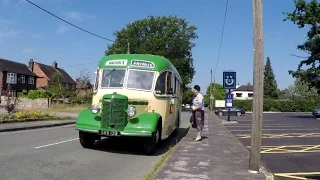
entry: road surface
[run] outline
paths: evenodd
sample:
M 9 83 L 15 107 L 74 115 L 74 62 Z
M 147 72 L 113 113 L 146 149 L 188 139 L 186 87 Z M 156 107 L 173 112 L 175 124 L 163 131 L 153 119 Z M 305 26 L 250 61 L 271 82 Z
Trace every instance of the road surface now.
M 156 161 L 168 150 L 169 146 L 176 143 L 176 138 L 172 137 L 165 141 L 155 156 L 147 156 L 143 154 L 142 146 L 136 141 L 129 140 L 116 141 L 109 139 L 102 140 L 97 145 L 97 149 L 93 150 L 85 149 L 79 144 L 78 133 L 74 128 L 74 124 L 66 126 L 42 129 L 23 131 L 0 133 L 0 180 L 55 180 L 66 179 L 70 180 L 74 179 L 81 180 L 93 179 L 98 180 L 138 180 L 151 170 Z M 180 138 L 185 135 L 187 126 L 189 125 L 190 112 L 183 112 L 182 117 L 181 128 L 177 137 Z
M 320 125 L 320 121 L 309 113 L 281 113 L 269 114 L 265 113 L 262 129 L 262 137 L 261 160 L 275 175 L 275 177 L 281 180 L 298 179 L 308 178 L 313 179 L 320 179 Z M 237 119 L 239 124 L 234 124 L 226 125 L 229 130 L 246 146 L 249 148 L 251 145 L 252 114 L 247 114 L 240 117 L 231 117 L 231 120 Z M 218 117 L 222 119 L 226 119 L 226 117 Z

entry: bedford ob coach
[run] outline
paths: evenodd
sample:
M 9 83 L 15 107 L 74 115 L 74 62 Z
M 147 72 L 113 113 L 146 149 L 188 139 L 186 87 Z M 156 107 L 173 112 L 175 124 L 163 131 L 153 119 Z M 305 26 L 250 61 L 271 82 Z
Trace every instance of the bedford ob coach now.
M 85 148 L 92 148 L 95 142 L 103 137 L 134 137 L 144 139 L 144 150 L 146 154 L 154 154 L 160 141 L 168 138 L 171 134 L 175 135 L 179 127 L 182 103 L 182 83 L 180 75 L 174 65 L 167 59 L 161 56 L 141 54 L 117 54 L 103 57 L 100 62 L 96 71 L 96 78 L 93 91 L 92 106 L 81 111 L 76 121 L 76 129 L 79 133 L 80 144 Z

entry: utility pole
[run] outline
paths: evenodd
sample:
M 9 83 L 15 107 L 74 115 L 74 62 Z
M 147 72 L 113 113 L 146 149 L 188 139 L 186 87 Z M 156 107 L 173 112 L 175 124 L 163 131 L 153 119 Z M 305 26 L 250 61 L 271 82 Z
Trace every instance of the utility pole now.
M 127 43 L 127 54 L 130 54 L 130 45 L 131 44 Z
M 213 88 L 212 74 L 212 68 L 211 71 L 211 76 L 210 91 L 210 101 L 209 105 L 210 103 L 210 109 L 212 115 L 214 101 L 213 90 L 214 86 Z
M 254 35 L 254 74 L 253 81 L 254 85 L 253 104 L 252 122 L 251 143 L 249 163 L 249 171 L 255 173 L 259 173 L 260 169 L 261 142 L 262 127 L 263 115 L 263 100 L 264 66 L 264 49 L 263 20 L 262 13 L 263 15 L 262 0 L 253 0 L 253 13 Z

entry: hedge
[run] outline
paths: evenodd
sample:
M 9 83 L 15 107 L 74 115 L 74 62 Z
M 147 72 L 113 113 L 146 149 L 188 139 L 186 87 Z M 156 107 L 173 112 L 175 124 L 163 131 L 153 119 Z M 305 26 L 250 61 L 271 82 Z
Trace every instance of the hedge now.
M 24 90 L 20 93 L 18 93 L 18 97 L 21 98 L 35 99 L 40 98 L 54 98 L 55 96 L 55 94 L 48 91 L 33 90 L 29 90 L 29 91 Z
M 278 100 L 268 99 L 264 99 L 263 106 L 263 111 L 268 111 L 287 112 L 310 112 L 314 110 L 315 109 L 320 108 L 320 101 L 300 100 Z M 236 107 L 243 108 L 247 111 L 252 111 L 252 100 L 234 100 L 234 104 Z

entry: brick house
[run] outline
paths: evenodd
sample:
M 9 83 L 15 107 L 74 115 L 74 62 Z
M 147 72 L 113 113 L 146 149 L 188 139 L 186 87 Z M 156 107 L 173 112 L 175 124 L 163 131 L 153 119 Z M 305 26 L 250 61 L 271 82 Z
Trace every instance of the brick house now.
M 29 91 L 30 90 L 35 90 L 37 85 L 36 84 L 37 75 L 30 70 L 27 65 L 13 61 L 8 60 L 0 58 L 0 75 L 1 95 L 5 94 L 2 92 L 6 91 L 14 96 L 17 96 L 17 92 L 18 93 L 25 89 L 25 90 Z
M 37 88 L 39 88 L 48 89 L 50 86 L 50 81 L 56 73 L 59 73 L 61 76 L 60 81 L 62 83 L 66 90 L 75 91 L 76 89 L 76 83 L 64 69 L 58 68 L 57 63 L 54 61 L 51 66 L 49 65 L 42 64 L 37 62 L 34 62 L 33 59 L 30 59 L 29 64 L 29 69 L 31 69 L 33 73 L 34 73 L 38 76 L 37 81 Z
M 77 94 L 78 96 L 82 96 L 91 92 L 92 90 L 92 85 L 88 79 L 88 81 L 81 79 L 76 79 L 77 85 L 76 84 Z

